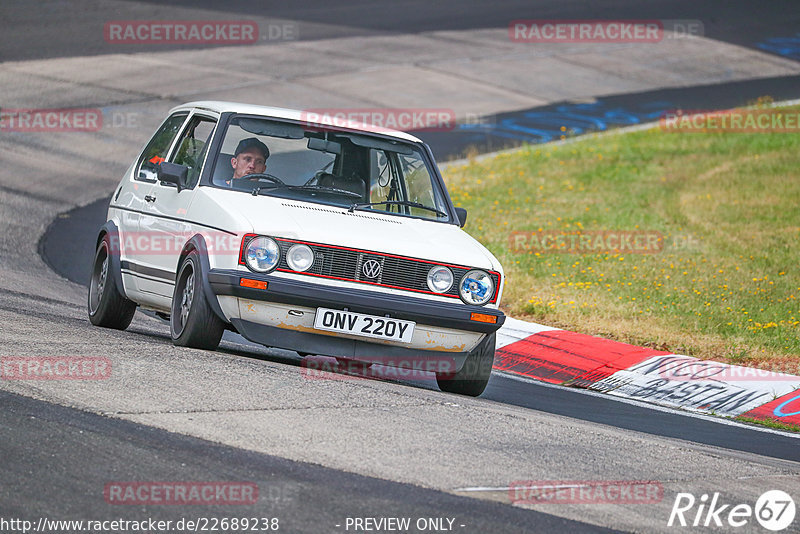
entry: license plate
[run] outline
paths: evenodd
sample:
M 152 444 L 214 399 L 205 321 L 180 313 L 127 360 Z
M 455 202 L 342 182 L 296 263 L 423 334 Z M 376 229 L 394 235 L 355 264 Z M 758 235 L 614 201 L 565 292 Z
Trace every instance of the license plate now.
M 323 308 L 317 308 L 314 324 L 315 329 L 351 334 L 359 336 L 411 343 L 415 326 L 415 322 L 397 319 Z

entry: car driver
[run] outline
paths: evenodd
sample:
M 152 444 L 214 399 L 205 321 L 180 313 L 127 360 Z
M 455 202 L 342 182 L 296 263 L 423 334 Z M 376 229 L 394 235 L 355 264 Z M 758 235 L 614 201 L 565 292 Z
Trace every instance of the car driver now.
M 252 137 L 243 139 L 239 142 L 231 160 L 231 165 L 233 169 L 233 177 L 225 182 L 230 185 L 232 179 L 237 179 L 252 174 L 258 174 L 263 173 L 266 169 L 266 161 L 269 157 L 270 153 L 268 147 L 262 142 L 256 138 Z

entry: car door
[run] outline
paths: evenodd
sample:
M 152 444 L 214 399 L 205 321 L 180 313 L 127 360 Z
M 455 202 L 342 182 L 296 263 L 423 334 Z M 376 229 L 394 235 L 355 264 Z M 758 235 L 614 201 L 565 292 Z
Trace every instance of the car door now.
M 148 274 L 141 268 L 148 255 L 149 243 L 146 235 L 142 235 L 140 227 L 141 218 L 147 209 L 147 197 L 156 181 L 156 174 L 158 166 L 167 156 L 189 115 L 189 111 L 181 111 L 169 116 L 156 131 L 141 153 L 128 178 L 128 182 L 117 191 L 112 199 L 111 206 L 119 211 L 120 254 L 123 282 L 128 296 L 138 300 L 142 282 Z
M 174 144 L 167 161 L 186 166 L 188 170 L 186 185 L 179 189 L 175 184 L 157 181 L 153 183 L 146 197 L 146 210 L 140 221 L 140 231 L 149 237 L 151 245 L 149 254 L 142 258 L 150 276 L 145 280 L 140 280 L 142 290 L 152 294 L 155 304 L 169 306 L 174 287 L 174 281 L 178 267 L 179 256 L 183 246 L 194 234 L 203 231 L 202 221 L 190 221 L 185 218 L 193 199 L 217 121 L 217 117 L 203 113 L 194 113 L 186 122 L 178 139 Z

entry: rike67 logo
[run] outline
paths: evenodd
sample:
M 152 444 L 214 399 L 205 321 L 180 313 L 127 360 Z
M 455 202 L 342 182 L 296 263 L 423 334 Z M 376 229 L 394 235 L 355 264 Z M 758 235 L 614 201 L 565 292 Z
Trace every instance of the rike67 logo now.
M 793 523 L 796 511 L 795 504 L 791 496 L 782 490 L 770 490 L 762 494 L 756 501 L 755 506 L 747 504 L 723 504 L 720 498 L 720 494 L 716 492 L 711 496 L 704 494 L 697 500 L 692 493 L 677 493 L 667 525 L 683 527 L 721 527 L 725 526 L 734 527 L 742 527 L 752 523 L 753 518 L 765 529 L 776 532 L 786 529 Z

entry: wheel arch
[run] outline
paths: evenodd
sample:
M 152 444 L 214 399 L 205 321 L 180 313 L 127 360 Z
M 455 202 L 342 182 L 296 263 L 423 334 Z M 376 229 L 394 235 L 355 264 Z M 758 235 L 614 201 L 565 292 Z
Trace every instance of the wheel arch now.
M 193 251 L 197 251 L 199 259 L 200 276 L 204 293 L 212 310 L 225 324 L 229 324 L 229 322 L 223 313 L 217 298 L 211 287 L 208 276 L 210 269 L 210 263 L 208 257 L 208 248 L 204 236 L 200 234 L 196 234 L 184 244 L 177 263 L 176 280 L 182 265 L 189 253 Z
M 117 225 L 112 221 L 108 221 L 102 225 L 98 233 L 95 246 L 96 251 L 104 237 L 108 234 L 110 245 L 109 255 L 111 262 L 112 274 L 117 288 L 125 294 L 125 290 L 122 277 L 120 253 L 121 248 L 120 244 L 119 231 Z

